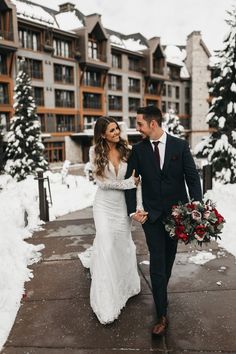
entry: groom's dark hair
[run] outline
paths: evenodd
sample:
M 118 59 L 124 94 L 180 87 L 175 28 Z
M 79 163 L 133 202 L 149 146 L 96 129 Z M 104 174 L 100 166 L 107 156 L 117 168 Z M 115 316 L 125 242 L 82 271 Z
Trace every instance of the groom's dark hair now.
M 137 110 L 137 114 L 142 114 L 144 119 L 150 124 L 152 120 L 155 120 L 161 128 L 162 124 L 162 120 L 163 120 L 162 114 L 159 108 L 155 106 L 151 105 L 150 106 L 140 107 Z

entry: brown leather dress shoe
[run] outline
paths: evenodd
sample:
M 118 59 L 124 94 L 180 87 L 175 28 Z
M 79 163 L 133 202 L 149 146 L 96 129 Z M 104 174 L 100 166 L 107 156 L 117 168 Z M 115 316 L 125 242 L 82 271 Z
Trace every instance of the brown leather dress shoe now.
M 159 320 L 157 324 L 153 327 L 152 332 L 152 336 L 155 337 L 159 337 L 164 335 L 166 331 L 168 324 L 167 318 L 164 316 L 162 316 Z

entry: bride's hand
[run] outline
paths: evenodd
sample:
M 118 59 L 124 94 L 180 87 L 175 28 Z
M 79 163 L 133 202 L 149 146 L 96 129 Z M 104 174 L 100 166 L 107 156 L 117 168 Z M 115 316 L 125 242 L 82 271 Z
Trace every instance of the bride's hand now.
M 135 169 L 133 169 L 132 176 L 134 180 L 135 185 L 138 186 L 138 185 L 140 181 L 140 177 L 135 177 Z

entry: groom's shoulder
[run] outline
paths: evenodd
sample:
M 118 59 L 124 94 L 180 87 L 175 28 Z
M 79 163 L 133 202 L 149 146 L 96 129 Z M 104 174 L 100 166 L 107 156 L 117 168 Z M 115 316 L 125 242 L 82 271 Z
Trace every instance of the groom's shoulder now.
M 188 144 L 186 140 L 172 135 L 168 134 L 168 140 L 175 144 L 179 146 L 186 146 L 184 145 Z

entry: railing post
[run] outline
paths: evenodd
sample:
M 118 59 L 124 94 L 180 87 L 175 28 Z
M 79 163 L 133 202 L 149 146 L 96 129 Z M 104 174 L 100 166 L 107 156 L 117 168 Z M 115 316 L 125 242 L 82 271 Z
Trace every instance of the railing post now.
M 212 189 L 212 165 L 204 165 L 203 168 L 203 194 L 205 194 L 208 190 Z
M 44 181 L 43 172 L 38 172 L 38 181 L 39 199 L 39 203 L 40 219 L 44 221 L 48 221 L 46 219 L 46 201 L 44 187 Z

